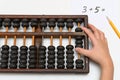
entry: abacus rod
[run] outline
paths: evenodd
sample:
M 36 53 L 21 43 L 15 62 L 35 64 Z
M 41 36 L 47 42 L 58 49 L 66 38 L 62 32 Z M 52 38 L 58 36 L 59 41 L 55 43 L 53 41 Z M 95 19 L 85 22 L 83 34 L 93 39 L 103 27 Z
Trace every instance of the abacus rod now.
M 23 44 L 25 47 L 26 43 L 26 36 L 24 34 L 23 39 Z M 22 28 L 24 29 L 24 32 L 26 32 L 26 27 Z
M 78 21 L 78 28 L 80 28 L 80 23 Z M 80 59 L 80 54 L 78 52 L 78 59 Z
M 59 43 L 61 47 L 62 45 L 62 36 L 60 34 L 60 42 Z M 62 27 L 60 27 L 60 32 L 62 32 Z
M 35 36 L 33 34 L 32 39 L 32 45 L 35 45 L 35 42 L 34 44 L 35 40 Z M 32 32 L 35 32 L 35 27 L 33 27 L 32 30 Z
M 69 40 L 67 41 L 69 41 L 69 45 L 71 45 L 71 36 L 69 36 Z M 70 29 L 69 27 L 68 32 L 71 32 L 71 28 Z
M 50 40 L 50 44 L 52 47 L 53 43 L 53 36 L 51 36 Z M 51 32 L 53 32 L 53 27 L 50 28 Z
M 16 34 L 14 37 L 14 45 L 16 45 Z M 15 32 L 17 32 L 17 28 L 15 26 L 14 31 Z
M 5 45 L 7 45 L 7 41 L 8 37 L 6 34 L 5 39 Z M 8 32 L 8 25 L 6 28 L 6 32 Z

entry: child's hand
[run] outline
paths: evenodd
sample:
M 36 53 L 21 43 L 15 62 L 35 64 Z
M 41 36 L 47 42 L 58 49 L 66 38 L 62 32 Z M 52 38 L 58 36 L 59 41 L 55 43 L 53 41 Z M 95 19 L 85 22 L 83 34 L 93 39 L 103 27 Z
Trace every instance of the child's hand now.
M 84 55 L 88 57 L 97 63 L 100 64 L 100 65 L 103 71 L 104 69 L 109 70 L 105 68 L 110 68 L 111 69 L 112 68 L 113 70 L 113 65 L 111 57 L 109 53 L 108 44 L 107 45 L 107 40 L 104 35 L 104 33 L 96 28 L 92 25 L 89 25 L 89 28 L 93 31 L 91 31 L 88 29 L 84 27 L 81 27 L 82 30 L 86 32 L 86 33 L 89 37 L 93 45 L 92 49 L 88 50 L 86 50 L 82 48 L 76 48 L 76 51 L 79 53 Z M 101 80 L 109 80 L 107 79 L 104 77 L 104 79 L 101 78 Z M 111 71 L 106 71 L 109 72 Z M 110 80 L 112 79 L 108 79 Z

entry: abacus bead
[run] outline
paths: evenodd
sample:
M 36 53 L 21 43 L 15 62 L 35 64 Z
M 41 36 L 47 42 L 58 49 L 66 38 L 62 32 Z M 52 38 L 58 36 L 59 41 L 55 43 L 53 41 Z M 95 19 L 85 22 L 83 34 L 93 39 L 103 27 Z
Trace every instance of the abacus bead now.
M 40 50 L 44 50 L 45 52 L 46 48 L 45 46 L 40 46 L 39 48 Z
M 81 40 L 77 40 L 76 39 L 75 44 L 82 44 L 84 42 Z
M 1 68 L 3 69 L 8 67 L 9 66 L 5 63 L 4 63 L 0 65 Z
M 39 20 L 41 21 L 39 22 L 47 22 L 47 19 L 43 18 Z
M 46 60 L 41 60 L 43 59 L 39 60 L 39 64 L 45 64 L 46 62 Z
M 83 38 L 83 36 L 76 36 L 75 39 L 78 40 L 82 40 Z
M 7 50 L 2 50 L 1 53 L 4 54 L 9 54 L 9 51 Z
M 3 55 L 2 53 L 1 58 L 8 59 L 8 55 L 4 54 Z
M 62 59 L 58 59 L 57 62 L 59 64 L 64 64 L 65 61 Z
M 84 20 L 79 18 L 77 19 L 76 20 L 77 23 L 82 23 L 83 21 Z
M 46 28 L 47 27 L 47 23 L 43 22 L 41 23 L 40 24 L 41 29 L 42 27 Z
M 51 52 L 49 49 L 48 54 L 50 55 L 54 55 L 55 53 L 56 52 L 52 50 Z
M 36 58 L 37 56 L 33 54 L 34 55 L 29 55 L 29 58 L 32 59 Z
M 82 29 L 81 28 L 77 28 L 76 27 L 75 32 L 82 32 Z
M 83 69 L 84 66 L 81 64 L 76 64 L 76 68 L 79 69 Z
M 20 20 L 18 19 L 13 19 L 13 27 L 15 28 L 19 28 L 20 26 Z
M 46 66 L 41 64 L 37 66 L 41 69 L 44 69 L 45 67 Z
M 41 59 L 45 59 L 47 57 L 44 55 L 40 55 L 39 58 Z
M 78 47 L 83 48 L 83 45 L 79 44 L 74 46 L 76 47 L 74 48 L 76 48 Z
M 65 49 L 64 46 L 59 46 L 58 45 L 57 50 L 64 50 Z
M 20 59 L 27 59 L 27 55 L 20 55 Z
M 59 55 L 60 54 L 64 55 L 65 52 L 61 50 L 60 52 L 60 50 L 56 53 Z
M 29 63 L 36 63 L 36 60 L 35 59 L 31 59 L 30 58 Z
M 55 57 L 55 55 L 48 55 L 48 59 L 54 59 Z
M 62 28 L 66 25 L 63 23 L 58 23 L 57 25 L 58 27 L 62 27 Z
M 75 58 L 74 57 L 73 54 L 67 54 L 66 58 L 71 59 Z
M 4 50 L 9 50 L 9 46 L 7 45 L 3 45 L 2 48 Z
M 17 63 L 17 59 L 13 59 L 9 61 L 11 62 L 9 63 Z
M 28 48 L 27 46 L 22 46 L 21 45 L 20 50 L 26 50 L 27 52 Z
M 73 28 L 73 23 L 68 23 L 66 24 L 67 28 Z
M 29 23 L 28 19 L 22 19 L 22 27 L 29 27 Z
M 15 64 L 10 64 L 9 67 L 13 69 L 17 68 L 17 65 Z
M 33 22 L 37 23 L 38 21 L 38 20 L 34 18 L 35 19 L 31 19 L 31 22 Z
M 73 19 L 67 19 L 66 22 L 69 23 L 73 23 Z
M 60 23 L 64 23 L 64 19 L 61 18 L 57 20 L 59 24 Z
M 70 63 L 74 63 L 73 59 L 67 59 L 67 61 L 65 62 Z
M 2 19 L 0 17 L 0 29 L 2 26 Z
M 57 68 L 60 69 L 64 69 L 65 66 L 63 65 L 57 65 Z
M 54 59 L 50 59 L 46 62 L 48 62 L 48 64 L 52 64 L 56 62 L 55 61 Z
M 22 54 L 27 55 L 27 51 L 20 51 L 21 56 Z
M 40 50 L 42 51 L 39 51 L 40 56 L 41 55 L 45 55 L 46 53 L 47 52 Z
M 61 55 L 57 56 L 57 59 L 64 59 L 65 58 L 64 55 Z
M 31 69 L 37 68 L 36 67 L 36 65 L 35 64 L 31 64 L 27 66 Z
M 38 52 L 36 51 L 33 50 L 29 51 L 29 53 L 30 55 L 35 54 Z
M 11 26 L 11 20 L 7 18 L 5 19 L 4 20 L 4 26 L 10 28 Z
M 33 45 L 32 45 L 28 48 L 31 50 L 37 50 L 37 47 Z
M 52 22 L 50 22 L 49 25 L 50 29 L 52 26 L 54 28 L 56 24 Z
M 19 58 L 18 57 L 17 55 L 13 55 L 11 56 L 10 57 L 10 58 L 15 59 Z
M 52 18 L 50 19 L 49 20 L 50 24 L 51 22 L 54 23 L 56 22 L 56 19 Z
M 36 19 L 31 19 L 31 27 L 38 27 L 38 20 Z
M 48 50 L 55 50 L 55 46 L 48 46 Z
M 19 68 L 26 68 L 26 64 L 24 64 L 20 63 Z
M 67 49 L 66 54 L 74 54 L 74 51 L 70 50 L 68 50 Z
M 12 50 L 11 53 L 12 54 L 16 55 L 17 53 L 18 55 L 18 51 L 16 50 Z
M 82 59 L 78 59 L 74 62 L 77 64 L 82 64 L 83 62 L 83 60 Z
M 68 64 L 66 65 L 67 69 L 73 69 L 74 65 L 72 64 Z
M 19 63 L 24 64 L 26 64 L 27 63 L 26 59 L 21 59 L 19 62 Z
M 4 59 L 3 60 L 2 58 L 1 63 L 8 63 L 8 60 Z
M 70 50 L 68 49 L 72 50 L 74 48 L 73 45 L 68 45 L 67 44 L 66 49 Z
M 49 64 L 47 66 L 48 69 L 54 69 L 55 67 L 55 65 Z
M 18 46 L 11 46 L 11 50 L 18 50 Z

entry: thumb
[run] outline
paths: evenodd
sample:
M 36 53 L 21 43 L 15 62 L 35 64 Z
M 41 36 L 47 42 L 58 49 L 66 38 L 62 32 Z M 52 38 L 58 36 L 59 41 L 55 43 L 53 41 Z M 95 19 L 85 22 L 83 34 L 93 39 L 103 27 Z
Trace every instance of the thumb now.
M 90 53 L 89 50 L 88 50 L 81 48 L 76 48 L 75 50 L 80 54 L 84 55 L 88 57 L 90 56 L 89 53 Z

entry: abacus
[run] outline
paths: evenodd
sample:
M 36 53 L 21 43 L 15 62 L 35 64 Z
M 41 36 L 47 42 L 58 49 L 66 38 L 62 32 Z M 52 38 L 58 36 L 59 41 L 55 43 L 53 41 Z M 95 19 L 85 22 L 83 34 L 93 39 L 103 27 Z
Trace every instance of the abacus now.
M 0 38 L 4 38 L 4 43 L 5 44 L 1 45 L 0 56 L 0 72 L 9 72 L 28 73 L 88 73 L 89 71 L 89 60 L 87 57 L 76 52 L 75 49 L 77 47 L 88 49 L 89 45 L 88 41 L 88 37 L 85 32 L 81 30 L 80 26 L 88 27 L 88 19 L 87 15 L 0 15 Z M 25 40 L 30 37 L 31 44 L 28 46 L 26 45 L 27 41 Z M 12 43 L 13 42 L 12 46 L 9 46 L 8 43 L 9 38 L 13 39 Z M 19 41 L 22 42 L 22 46 L 20 43 L 20 47 L 16 44 L 20 42 L 16 39 L 23 39 Z M 49 44 L 48 42 L 45 46 L 45 39 L 49 39 Z M 53 40 L 57 39 L 58 44 L 55 47 L 54 44 L 57 43 Z M 65 39 L 68 41 L 64 42 L 68 45 L 63 44 L 63 39 Z M 27 29 L 29 28 L 33 29 L 32 30 L 28 32 Z M 2 29 L 6 29 L 3 32 Z M 20 32 L 19 29 L 23 29 Z M 9 31 L 12 29 L 14 31 Z M 74 44 L 72 44 L 73 42 L 74 40 Z M 76 59 L 75 55 L 77 55 Z M 58 31 L 55 30 L 58 29 Z M 50 31 L 45 31 L 48 30 Z

